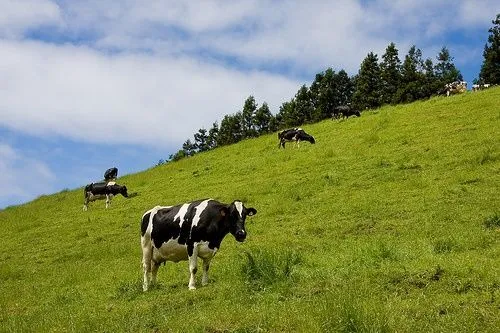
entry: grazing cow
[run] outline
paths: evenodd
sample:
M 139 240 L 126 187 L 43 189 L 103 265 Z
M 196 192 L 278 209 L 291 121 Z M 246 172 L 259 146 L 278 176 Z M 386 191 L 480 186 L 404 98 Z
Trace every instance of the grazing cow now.
M 104 174 L 104 179 L 105 181 L 109 181 L 113 180 L 117 178 L 118 170 L 116 167 L 114 167 L 106 170 Z
M 464 93 L 467 89 L 467 82 L 463 81 L 455 81 L 445 85 L 444 90 L 443 88 L 442 93 L 445 93 L 447 97 L 451 94 Z
M 190 277 L 188 286 L 191 290 L 195 289 L 195 275 L 197 271 L 197 260 L 199 256 L 203 261 L 202 286 L 206 285 L 208 281 L 208 273 L 210 262 L 219 248 L 224 237 L 230 232 L 238 242 L 242 242 L 246 239 L 245 222 L 246 217 L 255 215 L 257 211 L 253 208 L 246 208 L 241 201 L 235 201 L 228 205 L 211 199 L 205 199 L 174 206 L 157 206 L 142 215 L 141 232 L 141 242 L 143 257 L 142 261 L 144 270 L 143 290 L 147 291 L 150 284 L 155 284 L 159 265 L 166 261 L 178 262 L 184 260 L 189 260 Z
M 332 114 L 332 120 L 337 119 L 341 117 L 346 119 L 351 116 L 355 116 L 359 117 L 361 116 L 359 111 L 350 107 L 349 105 L 341 105 L 343 106 L 338 106 L 334 108 L 334 110 Z
M 97 200 L 106 199 L 106 208 L 108 208 L 111 202 L 111 199 L 118 194 L 122 194 L 124 197 L 128 197 L 127 189 L 126 186 L 119 185 L 114 182 L 100 182 L 98 183 L 92 183 L 85 186 L 84 193 L 84 205 L 83 210 L 87 212 L 89 202 L 95 201 Z
M 300 142 L 303 141 L 307 141 L 311 143 L 311 144 L 315 144 L 315 140 L 314 137 L 306 133 L 303 129 L 299 128 L 294 128 L 290 129 L 287 129 L 280 132 L 278 132 L 279 146 L 278 145 L 279 149 L 281 147 L 285 148 L 285 143 L 288 142 L 294 141 L 298 148 L 299 146 L 300 148 Z
M 490 84 L 474 84 L 472 87 L 472 91 L 477 91 L 489 88 L 492 85 Z

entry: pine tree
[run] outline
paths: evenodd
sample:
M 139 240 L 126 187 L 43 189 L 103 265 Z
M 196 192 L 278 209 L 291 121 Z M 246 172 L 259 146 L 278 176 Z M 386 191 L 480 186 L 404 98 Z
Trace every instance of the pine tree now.
M 450 53 L 446 47 L 443 47 L 437 57 L 438 62 L 435 66 L 435 71 L 436 75 L 440 82 L 440 85 L 443 86 L 448 83 L 450 83 L 459 80 L 464 80 L 459 70 L 455 66 L 453 62 L 454 58 L 450 54 Z
M 270 121 L 273 116 L 272 115 L 266 102 L 264 102 L 261 107 L 259 107 L 255 113 L 254 120 L 254 124 L 256 129 L 259 134 L 268 133 L 270 130 Z
M 354 84 L 352 79 L 348 75 L 346 71 L 342 69 L 337 74 L 335 77 L 335 88 L 336 102 L 335 106 L 344 105 L 350 104 L 351 102 L 354 91 Z M 327 117 L 331 116 L 331 114 L 326 114 Z M 328 111 L 331 113 L 331 110 Z
M 188 156 L 185 151 L 181 149 L 182 150 L 179 150 L 174 154 L 169 155 L 169 157 L 168 161 L 177 161 L 182 159 Z
M 306 85 L 303 85 L 296 94 L 295 99 L 295 111 L 298 118 L 298 126 L 305 123 L 312 122 L 314 114 L 314 106 L 312 101 L 310 92 Z
M 208 139 L 207 130 L 203 128 L 199 129 L 198 133 L 194 133 L 194 138 L 195 142 L 194 145 L 198 153 L 199 152 L 203 152 L 209 150 Z
M 220 126 L 219 133 L 217 139 L 217 145 L 220 146 L 224 145 L 228 145 L 239 142 L 243 138 L 241 121 L 242 117 L 241 112 L 236 113 L 238 114 L 232 115 L 228 115 L 224 116 Z
M 247 138 L 256 137 L 258 133 L 254 126 L 254 119 L 255 113 L 257 109 L 257 105 L 254 96 L 250 96 L 245 100 L 243 110 L 241 114 L 242 118 L 241 122 L 242 132 L 243 138 Z
M 373 108 L 380 106 L 380 95 L 381 90 L 380 83 L 380 68 L 378 64 L 378 56 L 372 52 L 370 52 L 361 64 L 356 83 L 356 88 L 353 97 L 353 103 L 358 109 Z
M 401 61 L 398 56 L 398 51 L 394 43 L 391 42 L 387 47 L 385 52 L 383 56 L 382 55 L 383 60 L 380 65 L 381 73 L 381 104 L 387 104 L 392 102 L 397 90 L 400 85 L 401 79 L 401 75 L 400 71 L 401 67 Z
M 190 139 L 189 139 L 185 141 L 182 148 L 185 153 L 186 156 L 191 156 L 195 154 L 196 152 L 196 146 L 192 143 Z
M 217 144 L 219 132 L 218 122 L 214 122 L 211 129 L 209 131 L 207 139 L 207 144 L 209 149 L 213 149 L 217 147 Z
M 422 54 L 420 49 L 417 49 L 415 45 L 413 45 L 406 56 L 401 67 L 401 84 L 397 91 L 393 100 L 394 102 L 399 103 L 411 102 L 423 98 L 421 86 L 425 80 L 423 72 L 424 63 L 422 60 Z
M 291 127 L 298 126 L 302 124 L 302 119 L 296 111 L 295 106 L 295 101 L 296 100 L 292 99 L 288 102 L 284 102 L 281 106 L 278 114 L 276 119 L 279 119 L 279 127 Z
M 351 102 L 354 86 L 347 73 L 343 69 L 336 73 L 330 67 L 324 72 L 317 74 L 314 81 L 311 86 L 310 90 L 310 96 L 314 109 L 312 120 L 314 122 L 323 120 L 330 117 L 333 109 L 337 106 L 347 104 Z
M 440 81 L 437 76 L 435 71 L 435 67 L 432 61 L 429 57 L 424 63 L 423 67 L 424 73 L 424 82 L 422 88 L 421 86 L 422 91 L 422 95 L 426 98 L 430 97 L 437 94 L 441 86 Z
M 488 42 L 485 46 L 483 54 L 484 59 L 481 68 L 479 76 L 479 84 L 500 84 L 500 14 L 497 14 L 496 19 L 491 22 L 495 25 L 489 29 L 489 33 Z

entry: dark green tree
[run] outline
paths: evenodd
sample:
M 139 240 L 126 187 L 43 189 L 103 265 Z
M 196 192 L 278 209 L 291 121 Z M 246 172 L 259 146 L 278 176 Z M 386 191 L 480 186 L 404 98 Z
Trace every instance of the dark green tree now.
M 269 108 L 267 103 L 265 102 L 264 102 L 261 107 L 259 107 L 255 113 L 254 120 L 254 124 L 255 128 L 259 135 L 262 134 L 270 132 L 270 121 L 273 116 L 272 115 Z
M 196 147 L 196 145 L 192 143 L 190 139 L 189 139 L 185 141 L 182 148 L 186 155 L 187 156 L 191 156 L 195 154 L 197 150 Z
M 225 115 L 221 123 L 217 140 L 217 145 L 220 146 L 233 144 L 238 142 L 242 140 L 243 138 L 242 126 L 241 121 L 242 117 L 241 112 L 236 113 L 238 114 L 232 115 Z
M 199 152 L 203 152 L 209 150 L 209 149 L 207 130 L 203 128 L 199 129 L 198 133 L 194 133 L 194 138 L 195 142 L 194 145 L 198 153 Z
M 254 119 L 255 113 L 257 109 L 257 105 L 254 96 L 250 96 L 245 100 L 243 109 L 241 113 L 242 120 L 241 121 L 241 125 L 243 138 L 247 138 L 256 137 L 258 133 L 254 125 Z
M 296 111 L 295 105 L 295 101 L 296 100 L 292 99 L 288 102 L 284 102 L 280 107 L 279 113 L 278 113 L 277 117 L 280 121 L 279 122 L 279 128 L 286 127 L 292 127 L 301 125 L 303 120 L 300 115 Z
M 459 70 L 458 70 L 453 62 L 454 58 L 450 54 L 449 50 L 445 47 L 443 47 L 437 57 L 437 62 L 435 66 L 435 72 L 436 76 L 439 81 L 440 86 L 444 86 L 445 84 L 453 82 L 459 80 L 463 80 L 463 78 Z
M 353 94 L 355 86 L 353 81 L 348 75 L 346 71 L 342 69 L 337 74 L 335 77 L 335 88 L 336 102 L 335 106 L 351 104 Z M 332 114 L 328 114 L 326 116 L 328 117 Z
M 324 72 L 316 74 L 315 79 L 311 85 L 310 92 L 310 98 L 314 111 L 312 117 L 314 121 L 319 121 L 328 117 L 331 112 L 333 108 L 337 103 L 337 97 L 335 93 L 335 73 L 330 67 Z
M 312 122 L 314 114 L 315 109 L 312 101 L 310 91 L 304 84 L 298 91 L 295 97 L 295 112 L 297 116 L 298 126 L 305 123 Z
M 370 52 L 361 64 L 356 83 L 356 87 L 353 96 L 353 103 L 356 108 L 363 110 L 366 108 L 374 108 L 380 106 L 381 88 L 380 69 L 377 55 L 372 52 Z
M 311 121 L 316 122 L 330 117 L 333 109 L 337 106 L 347 104 L 351 102 L 354 86 L 352 81 L 344 70 L 341 70 L 337 73 L 330 68 L 325 71 L 316 75 L 315 79 L 311 85 L 310 92 L 310 97 L 314 110 Z
M 386 104 L 393 103 L 396 92 L 400 85 L 401 81 L 401 61 L 398 55 L 398 51 L 394 43 L 391 42 L 387 47 L 385 52 L 383 56 L 382 55 L 383 60 L 380 65 L 381 75 L 381 103 Z
M 421 85 L 423 84 L 424 80 L 422 54 L 420 49 L 417 49 L 415 45 L 413 45 L 408 52 L 401 67 L 401 83 L 395 95 L 394 100 L 397 103 L 405 103 L 414 101 L 422 98 Z
M 500 13 L 496 15 L 496 19 L 492 21 L 494 26 L 489 29 L 489 33 L 488 42 L 484 48 L 483 55 L 484 59 L 481 68 L 479 76 L 479 84 L 500 84 Z
M 429 58 L 425 60 L 423 67 L 424 76 L 423 78 L 424 82 L 421 88 L 422 90 L 422 95 L 426 98 L 436 95 L 439 91 L 441 86 L 440 81 L 435 72 L 435 67 L 433 64 L 432 60 Z
M 219 129 L 218 124 L 217 122 L 214 122 L 211 129 L 210 129 L 208 134 L 207 141 L 208 149 L 213 149 L 217 147 L 217 141 L 219 133 Z
M 185 151 L 181 149 L 174 154 L 172 154 L 170 155 L 168 160 L 169 162 L 173 161 L 177 161 L 182 159 L 188 156 Z
M 275 132 L 279 129 L 284 126 L 282 122 L 282 118 L 280 114 L 279 113 L 275 116 L 272 116 L 269 122 L 269 132 Z

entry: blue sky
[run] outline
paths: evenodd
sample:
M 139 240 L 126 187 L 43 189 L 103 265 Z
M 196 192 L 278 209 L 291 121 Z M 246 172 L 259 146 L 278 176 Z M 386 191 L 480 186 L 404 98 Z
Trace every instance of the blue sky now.
M 447 1 L 360 0 L 318 1 L 235 0 L 178 1 L 22 0 L 0 0 L 0 158 L 0 208 L 30 201 L 41 195 L 79 187 L 100 179 L 107 168 L 117 166 L 121 175 L 135 173 L 149 168 L 176 151 L 201 128 L 210 128 L 212 123 L 241 110 L 245 99 L 252 94 L 259 105 L 266 101 L 275 114 L 281 104 L 293 97 L 302 84 L 310 85 L 316 74 L 330 67 L 337 71 L 344 68 L 350 75 L 356 74 L 362 61 L 371 50 L 381 56 L 389 43 L 394 41 L 402 60 L 413 43 L 422 50 L 423 56 L 434 60 L 443 46 L 448 47 L 456 65 L 470 85 L 477 76 L 483 60 L 482 54 L 493 19 L 500 10 L 500 1 L 455 0 L 451 6 Z

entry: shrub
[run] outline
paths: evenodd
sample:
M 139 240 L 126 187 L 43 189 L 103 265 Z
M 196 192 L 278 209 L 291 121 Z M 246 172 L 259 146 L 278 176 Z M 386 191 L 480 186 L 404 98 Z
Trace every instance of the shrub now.
M 485 227 L 489 229 L 491 229 L 500 228 L 500 215 L 499 213 L 495 213 L 495 214 L 485 219 L 484 224 Z
M 294 251 L 286 251 L 278 253 L 263 249 L 265 250 L 256 250 L 244 252 L 245 259 L 242 264 L 241 271 L 246 283 L 253 289 L 262 290 L 276 283 L 291 280 L 294 267 L 302 262 L 300 255 Z

